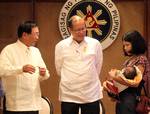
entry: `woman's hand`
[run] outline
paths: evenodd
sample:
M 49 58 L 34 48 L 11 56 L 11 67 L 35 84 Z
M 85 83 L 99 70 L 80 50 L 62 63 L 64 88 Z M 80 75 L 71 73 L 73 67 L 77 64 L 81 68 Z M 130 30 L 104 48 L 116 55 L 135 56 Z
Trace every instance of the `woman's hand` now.
M 103 82 L 103 87 L 104 91 L 106 91 L 110 92 L 111 91 L 107 88 L 106 84 L 106 81 Z

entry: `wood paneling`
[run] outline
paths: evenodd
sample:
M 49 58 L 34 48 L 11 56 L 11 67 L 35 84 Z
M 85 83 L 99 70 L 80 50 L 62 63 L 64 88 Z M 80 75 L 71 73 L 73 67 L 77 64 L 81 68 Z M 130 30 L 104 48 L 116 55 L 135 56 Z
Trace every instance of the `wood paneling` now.
M 28 3 L 0 3 L 0 28 L 1 26 L 0 33 L 0 50 L 6 45 L 13 42 L 17 39 L 17 28 L 18 24 L 24 21 L 25 20 L 32 20 L 32 4 Z

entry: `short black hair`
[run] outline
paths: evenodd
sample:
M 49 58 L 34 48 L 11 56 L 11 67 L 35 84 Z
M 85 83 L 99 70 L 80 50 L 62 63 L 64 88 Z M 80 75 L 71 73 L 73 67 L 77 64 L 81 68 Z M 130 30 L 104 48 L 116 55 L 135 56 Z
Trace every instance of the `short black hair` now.
M 131 54 L 136 55 L 144 54 L 146 52 L 147 48 L 146 42 L 145 41 L 141 34 L 137 31 L 135 30 L 131 30 L 133 31 L 130 31 L 124 34 L 122 38 L 122 41 L 130 42 L 132 46 L 132 50 L 130 52 Z M 123 49 L 125 56 L 129 56 L 125 51 L 123 46 Z
M 24 32 L 30 34 L 31 34 L 32 30 L 32 28 L 37 27 L 37 24 L 33 21 L 26 21 L 22 23 L 18 26 L 18 32 L 17 30 L 18 38 L 21 38 L 23 33 Z
M 133 67 L 135 66 L 131 67 L 131 71 L 126 72 L 126 71 L 123 72 L 124 76 L 128 79 L 134 79 L 135 77 L 136 75 L 137 77 L 137 72 L 135 67 Z

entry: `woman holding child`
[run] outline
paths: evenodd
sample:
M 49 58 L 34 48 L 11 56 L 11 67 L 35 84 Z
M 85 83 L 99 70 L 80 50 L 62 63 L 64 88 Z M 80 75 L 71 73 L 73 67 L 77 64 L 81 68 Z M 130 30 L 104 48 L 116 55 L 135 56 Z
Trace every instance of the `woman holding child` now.
M 147 46 L 144 39 L 141 34 L 137 31 L 134 30 L 134 31 L 127 32 L 123 37 L 122 39 L 124 55 L 127 56 L 129 56 L 129 59 L 124 62 L 124 67 L 130 66 L 134 66 L 138 67 L 138 68 L 141 72 L 142 73 L 142 77 L 141 78 L 137 76 L 132 80 L 128 81 L 129 80 L 123 80 L 123 79 L 119 77 L 115 77 L 114 74 L 115 76 L 113 69 L 109 72 L 110 77 L 114 78 L 112 79 L 122 84 L 128 86 L 128 88 L 119 93 L 119 102 L 116 102 L 116 114 L 136 114 L 136 102 L 137 90 L 140 83 L 142 79 L 145 80 L 145 86 L 148 96 L 150 96 L 150 86 L 148 82 L 149 79 L 150 81 L 150 77 L 148 77 L 149 70 L 148 72 L 149 64 L 146 56 L 144 55 L 147 49 Z

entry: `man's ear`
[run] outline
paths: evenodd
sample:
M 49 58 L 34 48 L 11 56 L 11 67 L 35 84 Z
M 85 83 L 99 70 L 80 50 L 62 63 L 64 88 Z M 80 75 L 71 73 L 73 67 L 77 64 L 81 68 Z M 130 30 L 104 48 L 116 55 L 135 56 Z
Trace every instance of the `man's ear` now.
M 28 34 L 24 32 L 22 34 L 23 39 L 24 38 L 26 38 Z
M 69 32 L 71 35 L 71 29 L 72 28 L 68 27 Z

